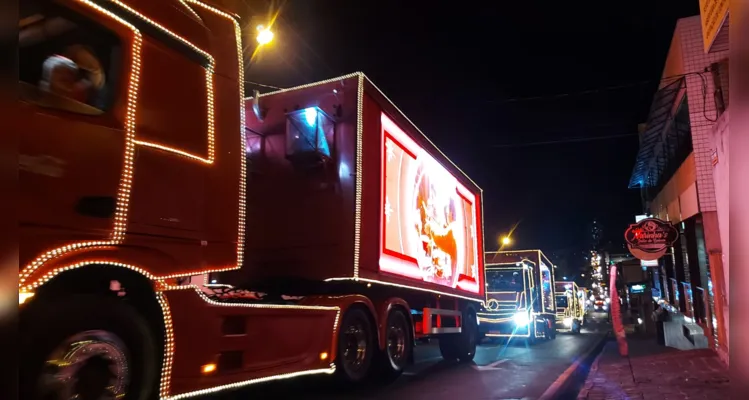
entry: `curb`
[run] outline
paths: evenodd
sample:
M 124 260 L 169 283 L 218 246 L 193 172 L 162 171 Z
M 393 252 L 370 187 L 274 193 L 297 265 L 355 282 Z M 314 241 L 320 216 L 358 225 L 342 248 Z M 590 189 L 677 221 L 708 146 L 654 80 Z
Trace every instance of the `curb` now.
M 609 339 L 611 331 L 609 331 L 601 337 L 601 339 L 584 354 L 580 357 L 561 374 L 546 390 L 537 400 L 548 400 L 561 399 L 572 387 L 577 378 L 580 378 L 580 374 L 585 368 L 585 366 L 590 364 L 594 359 L 597 360 L 606 343 Z

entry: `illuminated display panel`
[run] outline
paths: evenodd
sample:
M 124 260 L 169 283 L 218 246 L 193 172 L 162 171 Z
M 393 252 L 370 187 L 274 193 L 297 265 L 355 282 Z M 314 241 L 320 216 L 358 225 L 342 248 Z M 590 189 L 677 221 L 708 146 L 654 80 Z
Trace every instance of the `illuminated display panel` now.
M 408 136 L 386 116 L 382 114 L 382 178 L 381 253 L 379 265 L 381 271 L 421 281 L 428 282 L 476 294 L 480 293 L 480 273 L 478 242 L 480 217 L 479 212 L 479 198 L 465 187 L 429 154 Z

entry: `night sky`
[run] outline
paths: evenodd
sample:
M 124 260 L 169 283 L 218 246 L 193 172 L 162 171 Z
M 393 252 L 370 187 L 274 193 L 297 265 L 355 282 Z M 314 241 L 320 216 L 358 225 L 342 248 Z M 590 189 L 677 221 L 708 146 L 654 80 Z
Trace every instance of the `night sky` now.
M 364 72 L 458 165 L 484 189 L 486 250 L 495 250 L 497 237 L 518 222 L 514 248 L 540 248 L 548 253 L 556 250 L 586 248 L 589 222 L 595 219 L 604 225 L 604 241 L 623 243 L 623 231 L 641 210 L 639 192 L 627 188 L 638 147 L 637 124 L 644 121 L 659 80 L 677 18 L 699 14 L 698 0 L 595 2 L 526 1 L 446 2 L 403 0 L 299 0 L 273 4 L 282 8 L 275 27 L 277 40 L 254 60 L 245 78 L 273 86 L 288 87 L 359 71 Z M 271 2 L 242 0 L 251 12 L 260 13 Z

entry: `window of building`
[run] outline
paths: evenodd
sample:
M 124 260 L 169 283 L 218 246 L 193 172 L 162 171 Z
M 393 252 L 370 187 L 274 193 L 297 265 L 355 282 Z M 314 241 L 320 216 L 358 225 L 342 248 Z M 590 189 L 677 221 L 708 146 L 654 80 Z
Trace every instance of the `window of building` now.
M 120 41 L 116 35 L 102 26 L 77 13 L 45 0 L 20 2 L 18 71 L 21 100 L 41 106 L 87 115 L 100 115 L 111 106 L 114 98 L 119 69 Z

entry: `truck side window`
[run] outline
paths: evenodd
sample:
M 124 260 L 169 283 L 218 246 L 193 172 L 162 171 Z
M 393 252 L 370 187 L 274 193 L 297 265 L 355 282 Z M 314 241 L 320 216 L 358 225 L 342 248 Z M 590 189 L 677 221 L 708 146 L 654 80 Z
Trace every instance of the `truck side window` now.
M 120 46 L 117 36 L 112 32 L 81 15 L 45 0 L 34 0 L 20 3 L 19 34 L 19 83 L 21 100 L 48 108 L 53 108 L 75 113 L 90 115 L 99 115 L 111 107 L 117 76 L 116 72 Z

